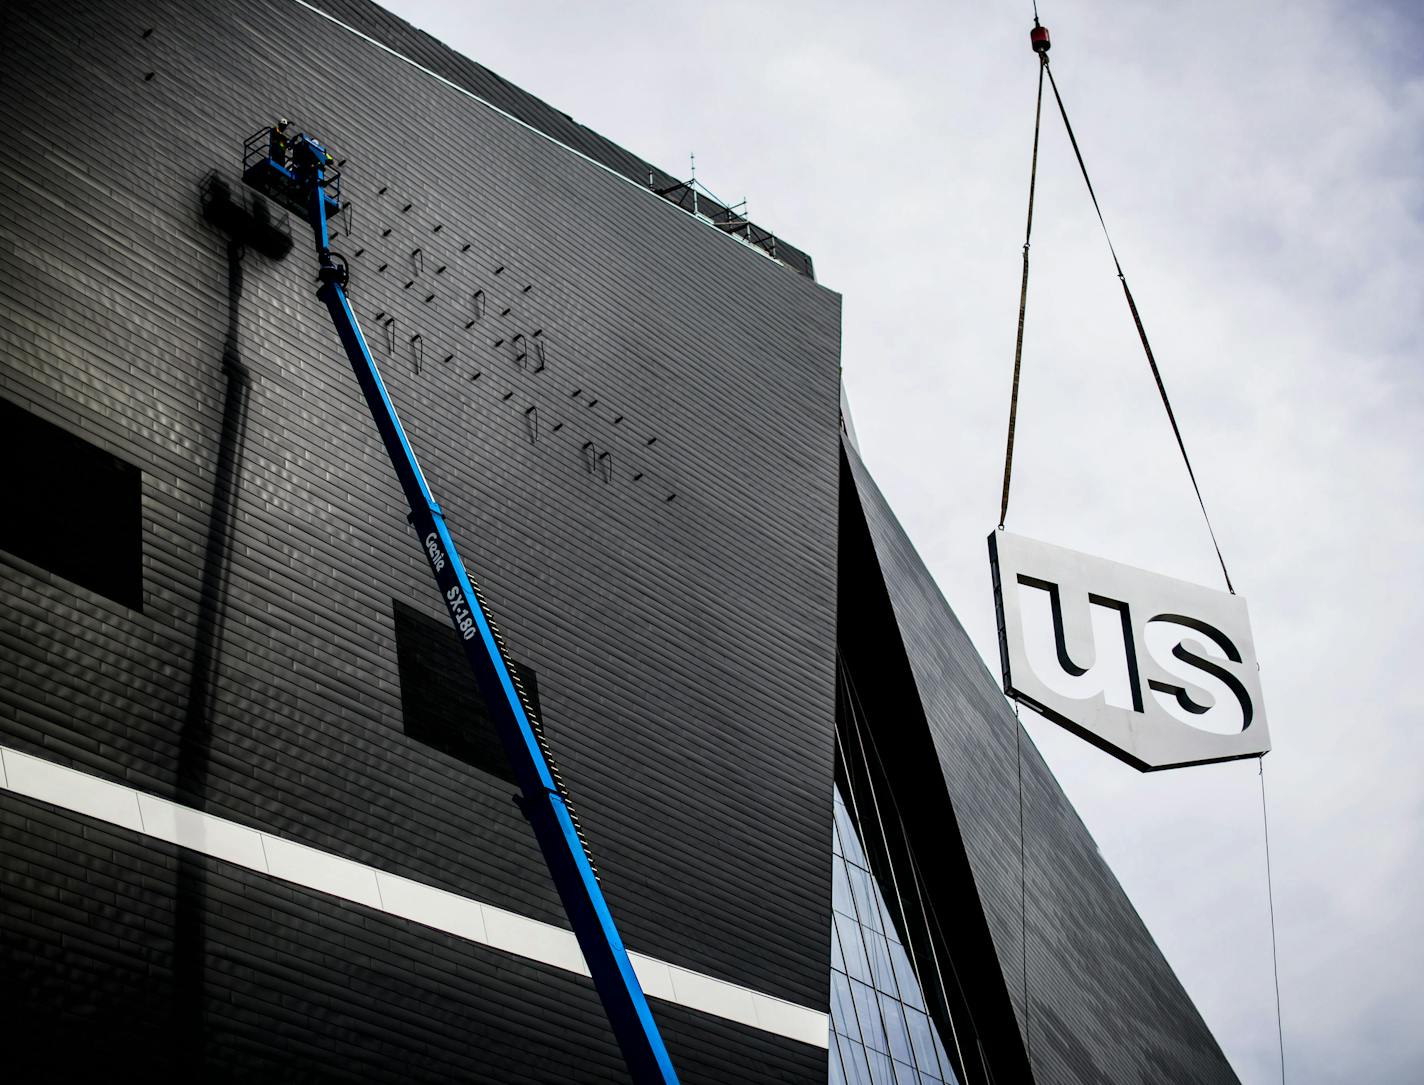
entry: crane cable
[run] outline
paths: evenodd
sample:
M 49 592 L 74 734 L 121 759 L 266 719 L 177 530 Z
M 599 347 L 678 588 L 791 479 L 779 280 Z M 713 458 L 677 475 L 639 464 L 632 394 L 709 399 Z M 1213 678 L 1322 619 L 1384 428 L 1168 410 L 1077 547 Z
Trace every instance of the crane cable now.
M 1286 1076 L 1279 976 L 1276 923 L 1274 900 L 1266 790 L 1264 779 L 1264 754 L 1258 757 L 1258 774 L 1260 785 L 1267 890 L 1271 937 L 1272 960 L 1280 1071 L 1282 1085 L 1286 1083 Z
M 1047 30 L 1042 28 L 1034 0 L 1034 29 L 1030 39 L 1040 61 L 1020 299 L 1000 513 L 998 528 L 1003 529 L 1008 509 L 1026 307 L 1030 248 L 1041 120 L 1043 77 L 1047 77 L 1083 178 L 1091 198 L 1148 363 L 1199 504 L 1229 592 L 1235 592 L 1156 360 L 1137 306 L 1118 257 L 1059 90 L 1049 64 Z M 1280 1073 L 1283 1085 L 1286 1080 L 1273 885 L 1263 757 L 1258 758 L 1262 813 Z M 1019 778 L 1021 893 L 1026 894 L 1023 831 L 1022 754 L 1019 750 Z M 1025 959 L 1024 982 L 1027 1014 L 1027 972 Z M 1026 907 L 1023 909 L 1025 948 L 1026 954 Z
M 1040 128 L 1043 78 L 1046 74 L 1083 178 L 1097 215 L 1145 355 L 1204 518 L 1228 591 L 1235 592 L 1174 412 L 1135 300 L 1116 252 L 1077 140 L 1049 63 L 1047 30 L 1041 27 L 1035 10 L 1034 29 L 1030 36 L 1033 47 L 1040 59 L 1038 98 L 1036 109 L 1029 197 L 1028 224 L 1023 252 L 1023 272 L 1000 514 L 999 528 L 1003 528 L 1008 508 L 1026 306 L 1028 275 L 1029 238 L 1031 234 Z
M 1009 503 L 1011 478 L 1026 310 L 1027 293 L 1029 280 L 1029 262 L 1041 124 L 1044 74 L 1047 70 L 1047 54 L 1040 53 L 1041 63 L 1039 72 L 1025 237 L 1022 252 L 1022 275 L 1012 382 L 1010 410 L 1007 432 L 1001 503 L 998 527 L 1003 529 Z

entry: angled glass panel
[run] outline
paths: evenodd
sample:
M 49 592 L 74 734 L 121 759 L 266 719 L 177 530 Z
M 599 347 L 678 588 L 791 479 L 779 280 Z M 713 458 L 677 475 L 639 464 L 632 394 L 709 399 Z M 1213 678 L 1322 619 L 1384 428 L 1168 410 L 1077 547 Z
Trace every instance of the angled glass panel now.
M 868 869 L 868 863 L 862 849 L 859 837 L 847 807 L 843 802 L 836 804 L 837 825 L 841 839 L 842 853 L 848 862 L 863 869 Z
M 902 1000 L 909 1006 L 922 1011 L 926 1009 L 919 984 L 904 946 L 897 942 L 890 942 L 889 950 L 897 981 L 897 986 Z
M 849 880 L 855 903 L 857 917 L 862 925 L 876 932 L 883 932 L 882 923 L 876 901 L 878 890 L 870 873 L 861 867 L 848 865 Z
M 922 1077 L 912 1066 L 897 1059 L 892 1063 L 895 1075 L 895 1085 L 922 1085 Z
M 834 918 L 835 927 L 840 936 L 842 952 L 844 956 L 847 972 L 852 978 L 869 984 L 872 979 L 863 943 L 863 930 L 856 921 L 848 917 L 836 914 Z
M 837 788 L 834 802 L 835 824 L 836 832 L 841 841 L 842 855 L 846 854 L 845 849 L 849 847 L 855 849 L 854 855 L 859 855 L 858 839 L 855 828 L 847 808 Z
M 855 907 L 850 882 L 849 869 L 846 863 L 838 859 L 833 864 L 833 893 L 832 904 L 835 911 L 847 916 L 855 916 Z
M 892 1060 L 885 1054 L 867 1047 L 866 1051 L 872 1080 L 877 1085 L 894 1085 L 895 1077 Z
M 870 965 L 873 985 L 893 998 L 899 998 L 897 979 L 893 968 L 890 945 L 883 935 L 867 932 L 864 939 Z
M 854 1002 L 850 989 L 850 981 L 843 973 L 833 973 L 831 987 L 832 1028 L 840 1035 L 858 1039 L 860 1034 Z
M 863 1046 L 855 1041 L 839 1035 L 837 1041 L 847 1085 L 881 1085 L 871 1079 L 867 1052 Z
M 915 1061 L 905 1021 L 903 1004 L 895 998 L 882 996 L 878 1000 L 883 1017 L 890 1053 L 894 1059 L 914 1066 Z
M 888 1053 L 888 1046 L 876 995 L 873 988 L 868 985 L 852 979 L 850 983 L 861 1030 L 860 1038 L 866 1047 L 875 1051 Z
M 835 839 L 838 846 L 833 862 L 831 1023 L 835 1041 L 829 1064 L 830 1081 L 845 1085 L 958 1085 L 931 1019 L 925 1013 L 926 1003 L 906 949 L 897 937 L 882 889 L 869 869 L 849 812 L 837 790 Z
M 829 1078 L 829 1085 L 848 1085 L 842 1065 L 837 1038 L 833 1035 L 831 1039 L 828 1056 Z
M 928 1017 L 919 1011 L 906 1009 L 906 1018 L 917 1063 L 922 1071 L 939 1073 L 939 1063 L 936 1040 L 933 1027 Z

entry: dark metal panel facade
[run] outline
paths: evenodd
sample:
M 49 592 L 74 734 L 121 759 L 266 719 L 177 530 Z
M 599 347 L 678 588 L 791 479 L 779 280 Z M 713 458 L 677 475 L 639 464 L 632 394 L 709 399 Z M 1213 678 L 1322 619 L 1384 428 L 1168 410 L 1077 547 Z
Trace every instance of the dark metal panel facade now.
M 395 483 L 320 303 L 302 244 L 281 264 L 237 253 L 199 217 L 199 187 L 214 168 L 231 176 L 243 137 L 285 111 L 341 154 L 353 221 L 335 243 L 352 260 L 352 296 L 434 488 L 517 658 L 537 672 L 544 718 L 630 948 L 808 1006 L 827 1006 L 836 547 L 839 297 L 288 0 L 241 5 L 11 3 L 0 53 L 0 120 L 12 140 L 0 176 L 0 396 L 142 470 L 144 608 L 133 611 L 25 561 L 0 553 L 1 742 L 358 861 L 557 924 L 563 915 L 509 784 L 409 739 L 403 732 L 392 600 L 442 615 Z M 40 902 L 61 892 L 58 874 L 17 854 L 34 891 L 6 921 L 8 959 L 31 958 L 30 982 L 52 992 L 81 966 L 123 974 L 138 1008 L 151 955 L 166 953 L 158 918 L 143 949 L 116 897 L 83 921 L 105 948 L 51 950 Z M 474 948 L 460 958 L 492 1014 L 538 1013 L 550 1080 L 579 1080 L 609 1046 L 580 983 L 561 976 L 542 1010 L 528 1002 L 529 967 Z M 27 813 L 11 844 L 72 862 L 66 893 L 115 894 L 127 874 L 172 905 L 183 896 L 172 862 L 157 871 L 78 824 L 47 828 Z M 738 1048 L 764 1053 L 757 1080 L 816 1080 L 826 1054 L 709 1018 L 656 1005 L 677 1055 L 750 1073 Z M 253 947 L 227 934 L 216 889 L 199 901 L 207 945 L 263 1014 L 263 979 L 245 963 Z M 350 908 L 239 875 L 241 896 L 298 894 L 313 938 Z M 481 1039 L 492 1066 L 506 1066 L 528 1038 L 492 1029 Z M 256 1031 L 237 1046 L 260 1066 L 275 1059 Z M 436 1015 L 447 1036 L 463 1029 L 459 1000 Z M 313 963 L 313 983 L 347 983 Z
M 344 901 L 317 894 L 24 799 L 0 792 L 0 951 L 5 963 L 0 993 L 7 1034 L 7 1080 L 89 1081 L 118 1076 L 159 1081 L 479 1082 L 616 1083 L 627 1079 L 591 981 Z M 663 1003 L 657 1015 L 683 1081 L 693 1083 L 825 1082 L 824 1051 Z M 207 902 L 200 918 L 188 906 L 198 888 Z

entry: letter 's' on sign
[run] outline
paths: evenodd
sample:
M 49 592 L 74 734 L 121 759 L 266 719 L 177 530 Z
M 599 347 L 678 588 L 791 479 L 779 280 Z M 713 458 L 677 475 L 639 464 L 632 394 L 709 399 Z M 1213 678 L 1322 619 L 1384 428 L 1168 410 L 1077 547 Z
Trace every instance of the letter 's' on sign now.
M 1005 693 L 1143 771 L 1253 757 L 1269 751 L 1270 745 L 1246 603 L 1239 597 L 997 530 L 989 535 Z M 1029 619 L 1036 608 L 1042 614 L 1044 651 L 1034 653 Z M 1106 688 L 1114 676 L 1124 679 L 1115 693 Z

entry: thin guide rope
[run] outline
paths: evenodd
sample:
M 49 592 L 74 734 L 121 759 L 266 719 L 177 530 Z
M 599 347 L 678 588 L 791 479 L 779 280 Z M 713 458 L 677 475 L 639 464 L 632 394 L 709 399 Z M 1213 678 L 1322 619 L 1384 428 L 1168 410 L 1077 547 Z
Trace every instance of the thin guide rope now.
M 1266 793 L 1263 768 L 1264 756 L 1258 758 L 1258 776 L 1260 783 L 1263 829 L 1271 936 L 1272 958 L 1279 1054 L 1282 1085 L 1286 1079 L 1278 963 L 1277 942 L 1273 895 L 1273 888 Z
M 1019 713 L 1018 703 L 1014 700 L 1016 762 L 1018 782 L 1018 801 L 1021 901 L 1021 962 L 1024 1005 L 1024 1023 L 1026 1058 L 1032 1071 L 1031 1024 L 1031 1000 L 1027 972 L 1026 874 L 1026 842 L 1024 828 L 1024 807 L 1022 740 L 1023 728 Z

